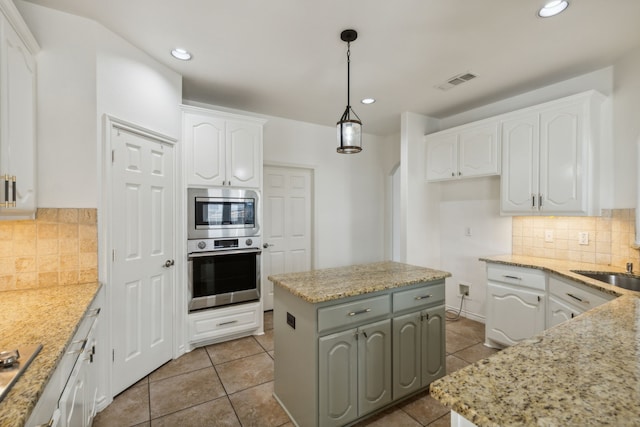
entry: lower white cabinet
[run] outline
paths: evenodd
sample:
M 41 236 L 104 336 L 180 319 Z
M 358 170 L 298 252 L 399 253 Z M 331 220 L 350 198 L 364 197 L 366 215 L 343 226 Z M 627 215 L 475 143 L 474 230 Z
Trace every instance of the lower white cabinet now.
M 429 383 L 445 374 L 444 280 L 439 280 L 314 304 L 296 296 L 278 286 L 274 287 L 274 326 L 275 332 L 274 395 L 297 426 L 340 426 L 350 424 L 376 411 L 391 405 L 397 400 L 427 388 Z
M 545 329 L 546 308 L 546 274 L 540 270 L 490 265 L 487 268 L 488 281 L 487 292 L 486 344 L 493 347 L 510 346 L 541 332 Z
M 99 344 L 98 323 L 100 311 L 101 296 L 94 303 L 80 323 L 76 332 L 66 349 L 66 351 L 52 375 L 42 395 L 39 399 L 26 424 L 30 427 L 41 426 L 54 427 L 87 427 L 91 425 L 96 412 L 96 406 L 98 395 L 99 360 L 97 358 L 97 348 Z
M 581 313 L 581 311 L 564 302 L 560 299 L 553 295 L 549 295 L 548 317 L 547 322 L 547 326 L 550 327 L 557 325 L 565 321 L 573 318 Z
M 262 317 L 262 306 L 260 302 L 253 302 L 253 303 L 233 305 L 226 307 L 204 310 L 193 312 L 188 315 L 189 342 L 193 345 L 198 345 L 204 343 L 213 343 L 218 341 L 231 339 L 252 334 L 259 334 L 263 332 Z
M 548 280 L 549 296 L 549 308 L 547 322 L 547 328 L 554 326 L 609 301 L 615 297 L 579 283 L 559 277 L 555 275 L 550 275 Z
M 359 417 L 391 403 L 391 320 L 387 319 L 319 338 L 319 413 L 322 425 L 331 426 L 341 426 Z

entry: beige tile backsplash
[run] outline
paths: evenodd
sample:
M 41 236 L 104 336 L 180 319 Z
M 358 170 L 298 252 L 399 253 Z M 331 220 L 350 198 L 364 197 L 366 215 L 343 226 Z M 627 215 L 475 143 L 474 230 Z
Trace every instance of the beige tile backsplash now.
M 97 267 L 98 262 L 97 249 L 97 209 L 39 208 L 35 220 L 7 221 L 0 221 L 0 291 L 60 285 L 95 282 L 98 278 Z
M 625 267 L 627 262 L 633 262 L 635 270 L 640 268 L 640 251 L 632 247 L 635 239 L 635 209 L 629 209 L 603 210 L 601 217 L 513 217 L 512 228 L 512 254 L 517 255 L 524 255 L 563 260 L 586 262 L 619 267 Z M 579 245 L 579 235 L 582 231 L 588 233 L 588 245 Z M 545 240 L 547 236 L 552 236 L 552 243 Z

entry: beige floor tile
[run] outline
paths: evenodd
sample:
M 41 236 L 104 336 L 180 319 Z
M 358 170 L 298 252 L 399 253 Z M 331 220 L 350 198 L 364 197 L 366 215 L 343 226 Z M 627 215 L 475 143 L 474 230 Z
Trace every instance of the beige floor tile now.
M 396 427 L 422 427 L 422 425 L 401 409 L 393 407 L 356 424 L 357 427 L 387 427 L 391 426 Z
M 191 407 L 151 421 L 151 427 L 173 427 L 177 426 L 184 427 L 240 427 L 241 425 L 228 398 L 226 396 Z
M 268 311 L 264 312 L 264 329 L 265 331 L 274 329 L 273 328 L 273 311 Z
M 262 335 L 255 335 L 254 337 L 262 347 L 265 351 L 270 351 L 274 350 L 274 343 L 273 339 L 274 331 L 272 330 L 268 330 Z
M 143 423 L 137 424 L 131 427 L 151 427 L 151 422 L 149 421 Z M 118 426 L 121 427 L 123 426 Z M 95 425 L 94 423 L 93 425 Z
M 234 360 L 261 353 L 263 349 L 254 338 L 251 336 L 208 346 L 207 345 L 206 349 L 214 365 L 216 365 Z
M 449 355 L 457 352 L 461 350 L 473 346 L 479 342 L 471 339 L 470 339 L 450 330 L 446 330 L 446 351 Z
M 437 401 L 426 392 L 424 392 L 411 399 L 400 407 L 408 414 L 423 425 L 426 425 L 436 420 L 449 412 L 449 409 L 444 406 Z
M 479 360 L 486 358 L 496 353 L 500 350 L 490 348 L 485 346 L 481 342 L 472 346 L 462 350 L 455 353 L 455 356 L 460 358 L 470 363 L 474 363 Z
M 168 362 L 149 375 L 149 381 L 156 381 L 178 375 L 213 366 L 206 351 L 202 348 L 198 348 L 183 355 L 177 359 Z
M 449 413 L 438 419 L 432 423 L 427 426 L 431 427 L 450 427 L 451 425 L 451 420 L 450 411 Z
M 227 393 L 230 394 L 261 384 L 272 381 L 274 377 L 273 360 L 267 353 L 263 352 L 262 353 L 222 364 L 216 365 L 216 369 Z
M 485 337 L 485 326 L 483 323 L 462 317 L 457 321 L 451 321 L 447 322 L 446 326 L 447 330 L 450 330 L 458 334 L 477 342 L 483 342 Z
M 273 381 L 256 386 L 231 395 L 229 397 L 243 427 L 263 427 L 280 426 L 290 421 L 287 415 L 277 402 L 273 396 Z
M 452 355 L 447 355 L 446 360 L 446 374 L 448 375 L 452 373 L 469 365 L 470 363 L 456 356 L 457 353 Z
M 95 417 L 93 424 L 94 427 L 131 426 L 142 423 L 150 419 L 149 401 L 149 389 L 147 384 L 129 388 L 115 397 L 112 403 Z
M 151 419 L 157 418 L 225 395 L 224 389 L 213 367 L 203 369 L 174 376 L 158 381 L 153 381 L 149 383 L 150 395 Z

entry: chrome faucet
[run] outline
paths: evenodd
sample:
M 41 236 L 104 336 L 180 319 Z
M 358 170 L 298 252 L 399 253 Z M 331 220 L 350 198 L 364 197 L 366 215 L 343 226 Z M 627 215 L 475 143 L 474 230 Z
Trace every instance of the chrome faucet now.
M 633 272 L 633 263 L 629 262 L 627 262 L 626 265 L 626 272 L 632 274 Z

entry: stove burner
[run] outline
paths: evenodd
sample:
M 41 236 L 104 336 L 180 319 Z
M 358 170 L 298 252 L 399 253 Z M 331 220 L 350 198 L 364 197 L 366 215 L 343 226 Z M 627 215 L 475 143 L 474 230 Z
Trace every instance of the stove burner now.
M 17 349 L 12 351 L 0 351 L 0 368 L 8 368 L 13 366 L 17 362 L 20 357 L 19 351 Z

